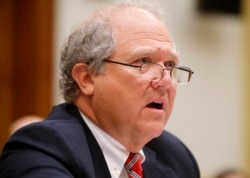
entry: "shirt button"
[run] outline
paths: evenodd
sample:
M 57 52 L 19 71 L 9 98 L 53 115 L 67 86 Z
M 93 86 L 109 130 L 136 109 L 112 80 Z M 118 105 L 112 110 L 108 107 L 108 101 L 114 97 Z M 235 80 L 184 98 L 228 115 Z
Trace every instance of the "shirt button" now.
M 113 173 L 115 177 L 119 178 L 117 177 L 119 177 L 119 171 L 116 169 L 114 169 Z

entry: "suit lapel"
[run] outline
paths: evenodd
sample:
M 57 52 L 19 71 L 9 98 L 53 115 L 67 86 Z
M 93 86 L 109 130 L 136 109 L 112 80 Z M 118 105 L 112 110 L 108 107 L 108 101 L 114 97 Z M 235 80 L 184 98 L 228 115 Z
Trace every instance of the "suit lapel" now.
M 68 110 L 72 116 L 73 115 L 76 118 L 81 122 L 82 126 L 87 138 L 88 144 L 90 150 L 93 163 L 94 170 L 95 174 L 95 178 L 111 178 L 111 176 L 103 154 L 101 149 L 96 140 L 94 136 L 88 127 L 86 123 L 85 123 L 76 107 L 73 105 L 69 105 L 69 110 Z
M 177 178 L 177 176 L 174 171 L 174 170 L 166 166 L 165 166 L 157 161 L 157 156 L 155 152 L 150 149 L 146 147 L 143 150 L 146 157 L 146 159 L 144 163 L 142 164 L 143 170 L 144 178 L 156 178 L 160 177 L 165 178 Z

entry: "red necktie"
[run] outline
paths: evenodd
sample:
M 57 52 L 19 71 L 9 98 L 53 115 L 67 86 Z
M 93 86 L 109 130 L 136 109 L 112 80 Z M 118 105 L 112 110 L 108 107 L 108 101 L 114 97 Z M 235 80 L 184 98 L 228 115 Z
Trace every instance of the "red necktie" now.
M 141 157 L 139 153 L 130 153 L 130 154 L 126 162 L 125 163 L 125 167 L 128 173 L 129 177 L 130 178 L 143 178 L 141 162 Z

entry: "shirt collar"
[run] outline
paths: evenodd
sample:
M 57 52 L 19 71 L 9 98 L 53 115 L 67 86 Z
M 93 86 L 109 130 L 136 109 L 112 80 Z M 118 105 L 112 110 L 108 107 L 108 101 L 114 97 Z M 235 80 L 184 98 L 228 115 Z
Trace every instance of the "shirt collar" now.
M 119 177 L 124 167 L 124 165 L 129 155 L 129 151 L 121 144 L 95 124 L 89 119 L 80 111 L 79 111 L 83 119 L 92 132 L 99 145 L 100 146 L 104 156 L 111 175 L 114 175 L 115 177 Z M 145 156 L 142 149 L 139 152 L 142 157 L 142 163 L 145 159 Z

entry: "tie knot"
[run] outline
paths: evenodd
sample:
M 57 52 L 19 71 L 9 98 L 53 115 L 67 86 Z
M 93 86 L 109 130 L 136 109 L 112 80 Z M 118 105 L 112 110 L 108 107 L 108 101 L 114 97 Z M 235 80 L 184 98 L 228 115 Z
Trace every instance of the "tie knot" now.
M 140 154 L 138 153 L 130 153 L 129 157 L 128 158 L 125 163 L 125 167 L 128 172 L 129 176 L 129 178 L 142 178 L 142 170 L 141 161 L 142 159 Z

